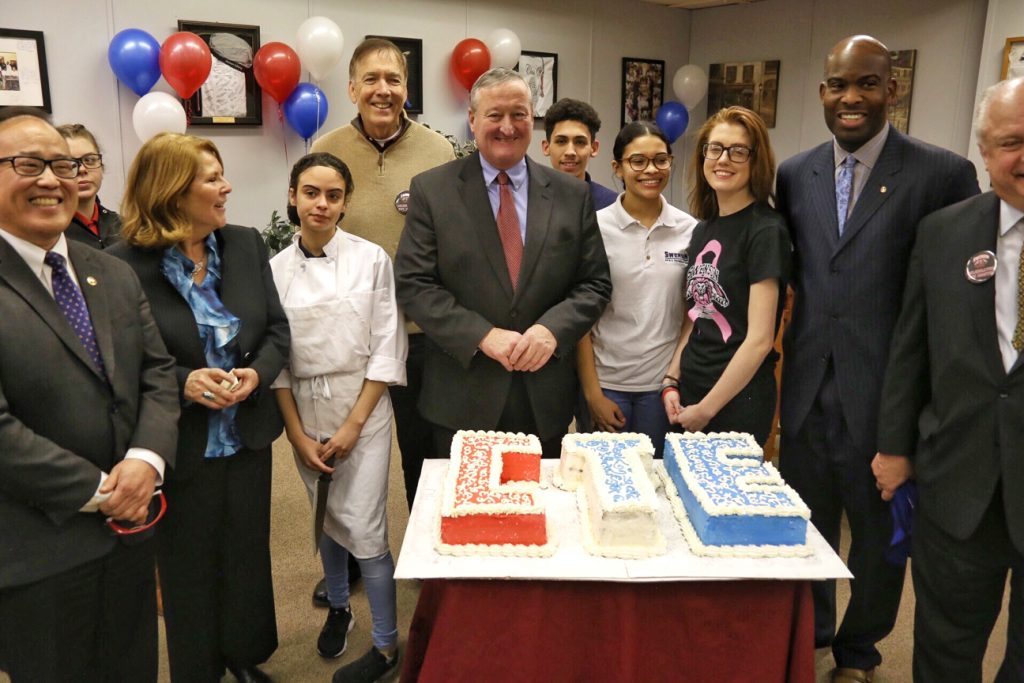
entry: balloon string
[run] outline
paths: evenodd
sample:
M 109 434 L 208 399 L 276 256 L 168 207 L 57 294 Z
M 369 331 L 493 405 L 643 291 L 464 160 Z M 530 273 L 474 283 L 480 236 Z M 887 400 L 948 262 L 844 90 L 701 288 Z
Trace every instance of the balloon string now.
M 318 133 L 321 126 L 320 112 L 321 96 L 321 91 L 317 80 L 314 85 L 317 89 L 315 94 L 317 107 L 315 125 L 314 136 L 313 134 L 314 139 L 319 138 Z M 307 154 L 308 152 L 308 143 L 307 145 Z
M 190 127 L 192 124 L 192 104 L 191 99 L 186 99 L 185 102 L 186 128 Z
M 290 168 L 290 164 L 288 155 L 287 134 L 285 127 L 284 119 L 280 102 L 278 105 L 277 110 L 278 118 L 282 131 L 282 143 L 284 150 L 284 154 L 286 162 L 286 174 Z

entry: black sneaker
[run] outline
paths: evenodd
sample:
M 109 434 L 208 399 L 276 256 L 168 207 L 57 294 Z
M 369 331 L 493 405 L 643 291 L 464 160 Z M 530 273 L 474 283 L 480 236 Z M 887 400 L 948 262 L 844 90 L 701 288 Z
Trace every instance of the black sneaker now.
M 347 636 L 354 626 L 354 618 L 349 607 L 337 609 L 330 608 L 324 625 L 318 638 L 317 645 L 318 654 L 326 658 L 338 658 L 345 652 L 347 645 Z
M 394 655 L 390 660 L 374 646 L 366 654 L 335 672 L 332 679 L 332 683 L 377 683 L 396 670 L 399 659 L 397 647 Z

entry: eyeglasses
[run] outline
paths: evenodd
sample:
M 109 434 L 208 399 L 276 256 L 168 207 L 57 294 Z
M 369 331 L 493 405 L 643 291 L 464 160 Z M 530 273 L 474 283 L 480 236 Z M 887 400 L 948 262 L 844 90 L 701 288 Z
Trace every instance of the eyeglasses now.
M 30 156 L 13 156 L 0 158 L 0 163 L 10 162 L 16 174 L 25 177 L 37 177 L 43 174 L 48 165 L 56 177 L 64 179 L 73 179 L 77 177 L 81 162 L 75 158 L 61 157 L 49 160 Z
M 752 154 L 753 150 L 747 146 L 739 145 L 734 145 L 727 147 L 717 143 L 704 143 L 702 146 L 702 152 L 704 157 L 711 160 L 717 160 L 726 152 L 729 159 L 736 163 L 744 163 L 748 161 Z
M 669 154 L 656 154 L 653 158 L 640 154 L 634 154 L 624 160 L 634 172 L 641 172 L 647 169 L 649 164 L 653 163 L 654 167 L 659 170 L 667 170 L 672 166 L 673 156 Z
M 87 169 L 95 169 L 103 167 L 102 154 L 98 153 L 94 154 L 88 154 L 77 159 L 77 160 L 81 166 Z

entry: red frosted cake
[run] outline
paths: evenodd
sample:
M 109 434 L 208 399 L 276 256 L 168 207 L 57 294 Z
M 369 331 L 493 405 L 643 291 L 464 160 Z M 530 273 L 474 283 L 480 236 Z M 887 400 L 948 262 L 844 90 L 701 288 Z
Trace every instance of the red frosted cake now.
M 444 483 L 435 543 L 439 552 L 447 554 L 514 555 L 549 555 L 555 550 L 548 531 L 544 506 L 540 498 L 540 478 L 541 446 L 538 437 L 531 435 L 476 431 L 458 431 L 453 439 L 450 464 Z

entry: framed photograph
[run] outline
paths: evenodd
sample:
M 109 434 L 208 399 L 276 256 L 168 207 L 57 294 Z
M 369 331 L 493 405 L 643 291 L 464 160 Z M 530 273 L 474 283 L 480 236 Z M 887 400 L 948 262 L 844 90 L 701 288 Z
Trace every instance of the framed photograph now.
M 367 35 L 366 38 L 379 38 L 388 40 L 395 44 L 402 52 L 406 58 L 408 71 L 407 98 L 405 109 L 408 114 L 423 114 L 423 79 L 422 75 L 423 55 L 423 43 L 422 39 L 375 35 Z
M 712 64 L 709 68 L 708 110 L 707 117 L 711 116 L 723 107 L 737 105 L 745 107 L 759 114 L 768 128 L 775 128 L 780 64 L 779 60 Z
M 897 91 L 894 100 L 889 104 L 888 113 L 888 120 L 893 127 L 900 132 L 905 134 L 909 133 L 909 120 L 910 116 L 914 74 L 916 61 L 916 50 L 890 51 L 892 63 L 892 74 L 897 83 Z
M 1006 38 L 1003 56 L 1001 75 L 1001 80 L 1020 76 L 1024 76 L 1024 36 Z
M 557 100 L 557 72 L 558 56 L 554 53 L 526 51 L 522 51 L 520 59 L 516 66 L 516 70 L 521 73 L 531 89 L 534 118 L 543 118 L 549 109 Z
M 40 107 L 52 114 L 43 32 L 0 28 L 0 106 L 21 106 Z
M 625 57 L 622 61 L 622 95 L 621 126 L 634 121 L 653 121 L 657 111 L 664 99 L 665 61 Z
M 195 33 L 210 46 L 213 64 L 209 77 L 200 89 L 183 104 L 190 115 L 189 125 L 229 125 L 254 126 L 262 125 L 262 91 L 256 81 L 253 71 L 253 59 L 260 46 L 260 31 L 259 26 L 179 20 L 177 30 Z

